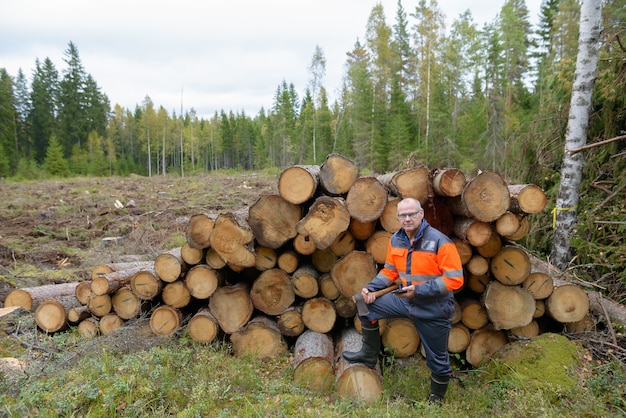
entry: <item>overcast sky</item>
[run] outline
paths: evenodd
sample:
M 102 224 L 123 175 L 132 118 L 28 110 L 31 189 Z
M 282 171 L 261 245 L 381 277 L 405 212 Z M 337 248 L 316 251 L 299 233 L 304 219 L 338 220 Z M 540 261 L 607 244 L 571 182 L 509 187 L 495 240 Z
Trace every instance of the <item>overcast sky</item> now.
M 245 112 L 253 118 L 262 107 L 270 109 L 276 90 L 283 80 L 294 85 L 301 98 L 310 80 L 309 68 L 316 45 L 320 46 L 326 58 L 326 75 L 323 81 L 332 101 L 341 85 L 347 52 L 352 50 L 357 39 L 364 41 L 366 23 L 374 5 L 381 2 L 389 25 L 394 23 L 398 0 L 208 0 L 203 1 L 119 0 L 0 0 L 0 68 L 5 68 L 11 76 L 16 76 L 20 67 L 30 82 L 36 58 L 50 58 L 60 73 L 66 66 L 63 57 L 70 40 L 75 44 L 86 72 L 92 75 L 111 102 L 132 110 L 149 95 L 156 107 L 162 106 L 169 112 L 180 113 L 181 99 L 185 111 L 194 108 L 199 116 L 209 118 L 217 111 Z M 449 24 L 468 8 L 479 26 L 494 20 L 505 0 L 438 0 Z M 526 0 L 531 23 L 537 23 L 541 0 Z M 401 0 L 410 22 L 418 0 Z

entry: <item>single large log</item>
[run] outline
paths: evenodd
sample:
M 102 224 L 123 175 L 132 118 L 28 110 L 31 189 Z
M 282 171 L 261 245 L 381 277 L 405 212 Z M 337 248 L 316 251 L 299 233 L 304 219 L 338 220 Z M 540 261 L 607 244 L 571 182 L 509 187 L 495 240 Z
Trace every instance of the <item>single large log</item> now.
M 453 325 L 450 331 L 448 342 L 448 351 L 451 353 L 461 353 L 465 351 L 470 344 L 471 336 L 469 329 L 462 324 L 458 323 Z
M 300 335 L 296 341 L 294 348 L 294 380 L 299 386 L 316 391 L 326 391 L 331 388 L 335 380 L 333 356 L 333 341 L 329 335 L 308 330 Z
M 283 312 L 293 304 L 295 300 L 295 295 L 289 275 L 282 270 L 274 268 L 263 272 L 257 277 L 252 286 L 250 293 L 251 301 L 255 308 L 268 315 L 277 315 Z
M 347 254 L 355 249 L 356 243 L 355 239 L 349 231 L 343 231 L 338 235 L 329 248 L 333 254 L 340 258 Z
M 154 271 L 159 278 L 165 282 L 170 283 L 179 279 L 184 271 L 186 266 L 180 255 L 180 250 L 175 253 L 170 252 L 159 254 L 154 261 Z
M 300 261 L 300 257 L 298 253 L 294 251 L 289 250 L 281 252 L 278 256 L 277 261 L 277 267 L 283 270 L 289 274 L 293 273 L 297 268 Z
M 511 246 L 509 245 L 502 248 L 491 260 L 490 265 L 491 271 L 494 277 L 503 284 L 508 285 L 517 285 L 522 283 L 527 279 L 531 272 L 531 265 L 528 253 L 526 250 L 518 246 Z
M 347 230 L 350 224 L 350 215 L 341 199 L 327 196 L 320 196 L 314 201 L 305 217 L 298 221 L 296 228 L 297 233 L 311 238 L 317 249 L 325 249 L 329 247 L 340 233 Z
M 296 225 L 300 220 L 302 216 L 302 210 L 300 206 L 289 202 L 279 195 L 267 194 L 259 197 L 255 203 L 249 208 L 248 217 L 248 223 L 253 233 L 258 245 L 274 249 L 279 248 L 289 240 L 296 236 Z
M 503 179 L 500 174 L 490 171 L 485 171 L 468 180 L 461 195 L 456 197 L 447 199 L 451 211 L 456 215 L 460 215 L 473 218 L 485 222 L 491 222 L 496 220 L 509 209 L 510 203 L 509 191 L 506 183 Z
M 397 214 L 397 205 L 401 200 L 398 198 L 389 198 L 382 213 L 378 220 L 382 228 L 386 231 L 393 233 L 400 229 L 401 225 L 398 219 Z M 367 233 L 367 235 L 359 239 L 365 240 L 371 236 L 374 231 Z M 352 222 L 351 225 L 352 228 Z
M 366 222 L 362 222 L 356 219 L 351 219 L 350 224 L 348 229 L 355 239 L 360 240 L 366 240 L 371 234 L 375 232 L 376 228 L 376 221 Z M 396 217 L 395 213 L 393 216 Z
M 510 211 L 516 213 L 535 214 L 541 212 L 545 207 L 547 203 L 547 197 L 544 191 L 536 185 L 532 184 L 518 184 L 514 185 L 508 185 L 508 189 L 510 194 Z
M 249 226 L 243 219 L 243 214 L 229 212 L 219 214 L 217 218 L 210 238 L 211 246 L 223 261 L 229 265 L 245 268 L 254 266 L 256 262 L 256 258 L 253 251 L 247 246 L 252 243 L 254 236 Z
M 204 249 L 210 247 L 210 239 L 214 226 L 214 219 L 207 214 L 199 213 L 197 214 L 192 214 L 187 225 L 186 236 L 186 241 L 190 247 L 198 249 Z
M 149 270 L 141 270 L 134 274 L 130 279 L 130 285 L 131 289 L 140 299 L 147 300 L 152 300 L 160 294 L 163 283 L 154 270 L 153 268 Z
M 532 272 L 528 277 L 522 284 L 522 287 L 531 292 L 531 293 L 535 299 L 545 299 L 549 297 L 552 293 L 554 289 L 554 283 L 552 277 L 545 273 L 541 272 Z
M 333 196 L 345 195 L 350 189 L 358 177 L 358 167 L 353 161 L 339 154 L 332 153 L 327 155 L 325 160 L 320 167 L 320 185 L 325 192 Z
M 302 319 L 302 308 L 299 306 L 292 306 L 284 312 L 278 316 L 277 321 L 277 326 L 281 333 L 286 336 L 291 337 L 296 337 L 300 335 L 304 332 L 305 328 L 304 323 Z
M 546 312 L 554 319 L 561 323 L 570 323 L 580 321 L 588 314 L 590 306 L 590 301 L 588 296 L 580 286 L 573 284 L 568 284 L 555 287 L 552 293 L 545 301 Z
M 221 328 L 225 333 L 230 334 L 242 328 L 251 319 L 254 308 L 247 286 L 243 283 L 239 283 L 231 286 L 223 286 L 218 288 L 209 300 L 209 308 L 211 312 L 217 320 Z
M 194 341 L 200 343 L 210 343 L 217 337 L 219 330 L 219 325 L 216 318 L 211 314 L 208 308 L 200 308 L 189 321 L 187 328 L 188 336 Z
M 113 312 L 104 316 L 100 319 L 99 324 L 100 332 L 104 335 L 110 334 L 121 327 L 124 323 L 123 319 L 119 317 L 120 316 Z
M 52 333 L 63 330 L 68 327 L 66 309 L 57 299 L 47 299 L 38 304 L 34 316 L 36 324 L 45 332 Z
M 92 339 L 96 337 L 100 332 L 99 327 L 99 319 L 92 317 L 88 317 L 80 322 L 77 327 L 78 332 L 80 336 L 86 339 Z
M 487 244 L 492 233 L 492 229 L 489 224 L 469 217 L 460 216 L 455 219 L 453 229 L 455 235 L 464 242 L 476 247 L 479 247 Z
M 377 273 L 376 265 L 371 254 L 363 251 L 355 250 L 345 256 L 336 262 L 332 268 L 330 273 L 334 283 L 341 294 L 350 298 L 355 294 L 360 293 L 363 287 L 372 280 Z
M 307 264 L 298 268 L 290 277 L 293 290 L 296 295 L 302 298 L 307 299 L 314 297 L 318 294 L 319 290 L 318 280 L 320 275 L 318 271 L 311 265 Z
M 330 300 L 336 300 L 340 295 L 340 293 L 332 279 L 331 273 L 323 273 L 318 278 L 318 283 L 319 291 L 320 295 Z
M 144 268 L 152 265 L 154 263 L 150 261 L 135 261 L 133 262 L 107 263 L 103 264 L 99 264 L 93 267 L 91 274 L 91 280 L 113 272 L 120 271 L 128 270 L 136 268 Z
M 414 324 L 407 318 L 394 318 L 388 320 L 385 330 L 382 334 L 382 344 L 394 357 L 401 358 L 406 358 L 411 356 L 416 353 L 420 343 L 420 338 Z
M 190 269 L 187 273 L 184 279 L 185 284 L 191 296 L 197 299 L 208 299 L 215 291 L 218 287 L 224 283 L 224 276 L 221 271 L 217 271 L 205 264 L 198 264 Z
M 287 347 L 282 335 L 279 330 L 274 321 L 266 317 L 256 317 L 249 321 L 247 325 L 242 329 L 234 332 L 229 336 L 232 343 L 234 356 L 250 355 L 262 360 L 271 359 L 275 358 L 282 354 L 286 351 Z
M 424 166 L 411 168 L 396 172 L 381 175 L 377 177 L 378 179 L 392 195 L 402 198 L 414 198 L 424 205 L 430 193 L 431 182 L 430 181 L 430 170 Z
M 141 301 L 132 290 L 125 288 L 117 290 L 111 299 L 112 309 L 121 319 L 126 320 L 137 317 L 141 311 Z
M 150 319 L 150 327 L 153 333 L 158 336 L 170 335 L 179 330 L 182 323 L 182 313 L 177 309 L 167 305 L 159 305 L 152 313 Z
M 322 250 L 316 249 L 311 256 L 311 262 L 314 267 L 321 273 L 329 273 L 339 258 L 333 253 L 330 248 L 330 247 Z
M 5 299 L 4 304 L 5 307 L 20 306 L 27 310 L 30 310 L 37 307 L 40 302 L 46 300 L 59 298 L 67 296 L 74 296 L 76 287 L 78 285 L 77 281 L 72 283 L 65 283 L 39 286 L 35 287 L 15 289 L 9 293 Z
M 461 310 L 461 322 L 468 328 L 474 330 L 479 329 L 487 325 L 489 321 L 488 314 L 483 305 L 476 299 L 467 298 L 459 302 Z
M 371 369 L 364 365 L 359 363 L 351 363 L 345 360 L 341 354 L 344 350 L 353 352 L 360 351 L 362 344 L 362 339 L 360 334 L 353 328 L 346 328 L 341 331 L 340 336 L 337 341 L 335 349 L 337 361 L 336 362 L 336 373 L 337 379 L 335 385 L 336 392 L 343 398 L 363 402 L 374 402 L 381 398 L 383 390 L 380 368 Z
M 306 202 L 313 197 L 318 189 L 320 173 L 320 167 L 316 165 L 294 165 L 283 170 L 280 174 L 278 181 L 278 192 L 282 198 L 291 203 L 298 205 Z
M 513 286 L 504 285 L 495 279 L 488 285 L 486 290 L 483 295 L 483 302 L 487 311 L 490 320 L 496 330 L 505 329 L 509 329 L 526 326 L 532 321 L 536 306 L 532 293 L 520 286 L 512 285 Z
M 347 194 L 345 206 L 350 216 L 363 222 L 369 222 L 377 220 L 382 214 L 387 202 L 388 197 L 388 193 L 385 187 L 374 177 L 368 176 L 358 178 L 354 183 Z
M 302 319 L 305 326 L 310 330 L 321 333 L 327 333 L 334 327 L 337 315 L 333 303 L 327 299 L 323 298 L 312 298 L 305 302 L 302 309 Z
M 375 232 L 372 236 L 367 239 L 366 244 L 366 251 L 371 254 L 375 262 L 379 264 L 384 264 L 386 259 L 387 250 L 389 246 L 389 242 L 391 238 L 392 233 L 385 230 L 380 230 Z
M 483 328 L 473 332 L 471 338 L 470 343 L 466 350 L 466 359 L 468 363 L 475 367 L 478 367 L 491 357 L 493 353 L 509 342 L 506 333 L 502 330 L 495 330 L 493 326 L 490 324 Z
M 298 254 L 303 255 L 310 255 L 314 253 L 317 249 L 313 240 L 310 236 L 301 234 L 297 234 L 293 241 L 293 245 L 294 249 Z
M 191 247 L 189 243 L 185 242 L 181 248 L 181 257 L 185 264 L 191 266 L 196 265 L 204 261 L 205 255 L 205 250 Z
M 156 275 L 154 268 L 154 262 L 143 264 L 141 264 L 122 270 L 118 270 L 100 275 L 100 277 L 96 279 L 96 291 L 92 288 L 92 292 L 96 295 L 100 295 L 113 292 L 118 289 L 130 284 L 134 276 L 143 271 Z M 92 279 L 92 286 L 94 282 L 94 279 Z M 106 280 L 107 284 L 102 280 Z
M 173 308 L 178 309 L 182 308 L 186 306 L 190 303 L 191 299 L 191 295 L 188 288 L 185 286 L 185 282 L 181 279 L 176 281 L 166 284 L 162 290 L 161 295 L 163 302 Z
M 278 255 L 274 249 L 268 247 L 257 245 L 255 248 L 255 258 L 256 256 L 255 268 L 260 271 L 264 271 L 275 267 L 277 262 Z
M 107 314 L 111 312 L 112 308 L 112 302 L 111 297 L 108 293 L 103 295 L 96 295 L 91 297 L 89 301 L 87 306 L 89 307 L 91 313 L 96 316 L 100 318 Z
M 461 170 L 454 168 L 448 168 L 444 169 L 434 169 L 431 173 L 433 190 L 436 195 L 450 197 L 458 196 L 462 193 L 467 181 L 466 177 Z

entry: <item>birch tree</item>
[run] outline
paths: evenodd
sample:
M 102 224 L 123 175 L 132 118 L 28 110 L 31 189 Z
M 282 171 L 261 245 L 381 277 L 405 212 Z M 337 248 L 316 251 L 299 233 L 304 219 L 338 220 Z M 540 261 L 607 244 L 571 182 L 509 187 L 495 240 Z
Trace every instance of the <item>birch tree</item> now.
M 584 160 L 583 153 L 574 151 L 585 145 L 592 98 L 592 92 L 595 81 L 601 28 L 601 18 L 602 4 L 601 0 L 583 0 L 581 6 L 578 52 L 570 105 L 568 125 L 565 137 L 565 147 L 558 194 L 554 210 L 555 228 L 550 259 L 553 264 L 561 269 L 565 269 L 570 261 L 570 239 L 575 230 L 577 215 L 577 208 Z

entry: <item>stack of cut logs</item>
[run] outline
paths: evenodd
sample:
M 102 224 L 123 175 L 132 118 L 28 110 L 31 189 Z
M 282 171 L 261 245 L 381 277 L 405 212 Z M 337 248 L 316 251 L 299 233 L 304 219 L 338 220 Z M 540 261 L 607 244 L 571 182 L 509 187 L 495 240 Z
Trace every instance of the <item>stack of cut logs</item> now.
M 8 295 L 4 306 L 21 305 L 30 308 L 36 304 L 35 318 L 39 327 L 51 333 L 75 323 L 84 337 L 109 333 L 143 312 L 149 315 L 152 333 L 162 336 L 184 330 L 194 342 L 209 343 L 218 338 L 229 338 L 234 355 L 250 354 L 271 359 L 292 347 L 296 381 L 312 389 L 328 389 L 333 385 L 341 395 L 362 400 L 377 400 L 382 390 L 379 367 L 373 370 L 359 364 L 350 364 L 341 358 L 341 351 L 360 349 L 360 325 L 353 296 L 375 276 L 384 261 L 389 238 L 400 227 L 395 208 L 401 197 L 412 197 L 421 201 L 428 222 L 454 239 L 464 266 L 466 286 L 456 294 L 457 309 L 449 342 L 449 352 L 463 354 L 470 365 L 477 366 L 513 337 L 531 338 L 542 332 L 542 319 L 562 324 L 577 324 L 586 321 L 590 303 L 585 292 L 576 285 L 555 286 L 549 274 L 533 270 L 526 250 L 515 243 L 530 231 L 529 216 L 545 209 L 546 195 L 537 185 L 508 185 L 497 172 L 482 172 L 469 179 L 458 169 L 413 168 L 378 176 L 360 176 L 354 162 L 338 154 L 330 154 L 321 165 L 291 166 L 280 172 L 277 194 L 262 195 L 247 211 L 190 215 L 185 244 L 148 262 L 101 265 L 92 270 L 92 281 L 72 284 L 51 298 L 44 288 L 19 289 Z M 406 319 L 381 320 L 381 341 L 397 357 L 410 357 L 418 351 L 421 341 L 412 323 Z

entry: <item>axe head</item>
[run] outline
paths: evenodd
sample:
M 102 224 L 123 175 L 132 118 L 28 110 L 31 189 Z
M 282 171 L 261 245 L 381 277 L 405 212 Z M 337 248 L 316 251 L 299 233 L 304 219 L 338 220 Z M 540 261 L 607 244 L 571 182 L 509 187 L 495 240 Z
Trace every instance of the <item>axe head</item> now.
M 356 293 L 358 294 L 353 295 L 353 299 L 356 305 L 358 311 L 358 315 L 360 316 L 364 316 L 368 314 L 369 314 L 369 310 L 367 306 L 367 303 L 364 301 L 363 296 L 361 293 Z

